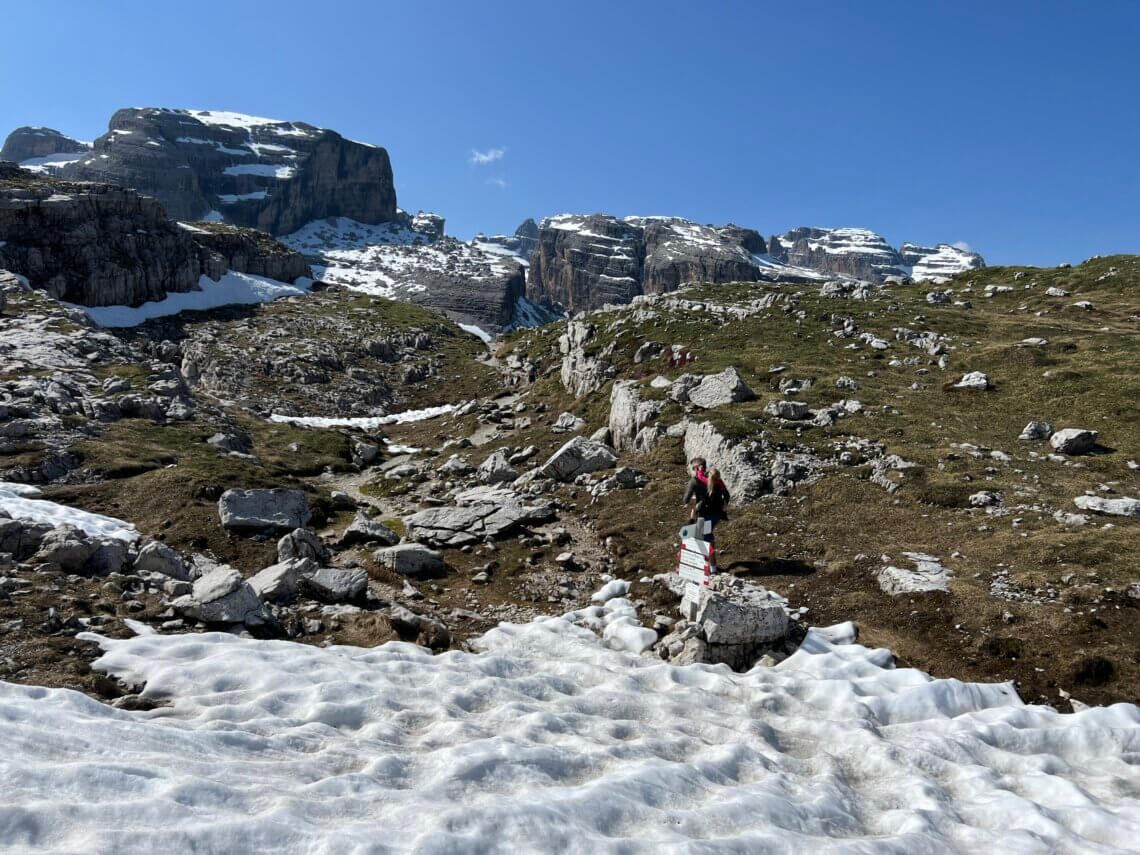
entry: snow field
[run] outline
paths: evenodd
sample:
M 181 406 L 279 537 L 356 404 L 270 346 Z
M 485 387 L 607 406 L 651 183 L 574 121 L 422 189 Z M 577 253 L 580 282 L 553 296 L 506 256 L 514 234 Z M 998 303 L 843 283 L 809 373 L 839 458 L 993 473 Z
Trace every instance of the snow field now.
M 288 296 L 300 296 L 308 292 L 313 281 L 303 276 L 291 284 L 251 274 L 229 271 L 219 280 L 215 281 L 204 275 L 199 278 L 199 291 L 172 293 L 162 300 L 145 303 L 139 307 L 119 306 L 90 307 L 84 306 L 71 306 L 82 311 L 99 326 L 117 328 L 136 326 L 150 319 L 174 315 L 184 311 L 203 311 L 228 305 L 264 303 Z
M 723 666 L 678 666 L 614 650 L 583 624 L 597 625 L 633 606 L 621 598 L 562 616 L 520 625 L 503 624 L 478 640 L 479 653 L 451 652 L 437 656 L 411 644 L 391 643 L 372 649 L 312 646 L 215 634 L 108 639 L 88 633 L 106 651 L 95 667 L 147 685 L 144 695 L 170 705 L 147 713 L 118 711 L 75 692 L 0 683 L 0 842 L 24 851 L 369 852 L 945 852 L 1104 852 L 1134 849 L 1140 842 L 1140 709 L 1124 704 L 1066 715 L 1020 703 L 1009 685 L 967 684 L 891 667 L 890 653 L 853 644 L 850 624 L 810 632 L 801 649 L 778 666 L 736 675 Z
M 42 491 L 32 486 L 18 483 L 0 482 L 0 510 L 13 519 L 47 524 L 53 526 L 70 525 L 83 531 L 90 536 L 104 538 L 114 538 L 130 542 L 138 539 L 139 533 L 132 524 L 118 519 L 73 508 L 39 498 Z
M 437 417 L 448 413 L 455 409 L 455 405 L 448 404 L 427 408 L 403 411 L 399 413 L 373 417 L 305 417 L 270 414 L 270 420 L 274 422 L 292 424 L 304 427 L 323 428 L 350 427 L 366 430 L 372 430 L 385 425 L 412 423 Z

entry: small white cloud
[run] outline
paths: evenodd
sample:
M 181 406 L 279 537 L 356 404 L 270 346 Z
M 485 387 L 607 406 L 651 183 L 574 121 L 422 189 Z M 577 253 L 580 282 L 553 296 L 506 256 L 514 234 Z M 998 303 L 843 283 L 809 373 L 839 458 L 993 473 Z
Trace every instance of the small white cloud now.
M 972 250 L 970 246 L 967 242 L 963 241 L 956 241 L 950 245 L 965 252 L 971 252 Z
M 486 183 L 505 189 L 510 185 L 503 177 L 492 177 L 487 179 L 486 178 Z
M 499 147 L 489 149 L 485 151 L 480 151 L 472 149 L 469 160 L 472 164 L 479 165 L 485 165 L 502 159 L 505 154 L 505 148 Z

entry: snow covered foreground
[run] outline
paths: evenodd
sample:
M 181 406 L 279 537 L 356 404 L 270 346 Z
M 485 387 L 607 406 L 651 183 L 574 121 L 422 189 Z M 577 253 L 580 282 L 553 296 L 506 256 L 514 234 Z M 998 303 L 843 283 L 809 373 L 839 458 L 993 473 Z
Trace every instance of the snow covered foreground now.
M 631 603 L 621 598 L 566 616 L 495 628 L 481 639 L 481 652 L 438 655 L 404 642 L 368 649 L 247 640 L 224 634 L 135 637 L 117 641 L 86 633 L 106 650 L 95 667 L 147 685 L 145 695 L 171 704 L 148 713 L 119 711 L 76 692 L 0 683 L 0 845 L 21 851 L 148 852 L 681 852 L 1109 852 L 1140 846 L 1140 708 L 1123 704 L 1065 715 L 1019 702 L 1010 686 L 935 680 L 913 669 L 890 669 L 890 654 L 851 643 L 850 624 L 811 632 L 800 651 L 775 668 L 734 675 L 723 666 L 677 667 L 610 649 L 589 628 L 630 613 Z

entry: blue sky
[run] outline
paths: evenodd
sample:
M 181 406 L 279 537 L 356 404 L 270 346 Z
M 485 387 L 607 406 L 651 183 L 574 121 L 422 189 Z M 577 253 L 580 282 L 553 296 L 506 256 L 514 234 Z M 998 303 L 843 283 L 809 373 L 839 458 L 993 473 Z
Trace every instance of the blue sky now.
M 5 4 L 5 48 L 0 54 L 0 134 L 22 124 L 48 125 L 87 140 L 104 131 L 110 114 L 121 105 L 217 108 L 312 122 L 386 147 L 392 156 L 400 206 L 443 213 L 453 235 L 512 230 L 523 218 L 567 211 L 683 215 L 702 222 L 736 222 L 769 234 L 800 225 L 867 226 L 898 242 L 965 241 L 993 263 L 1052 264 L 1110 252 L 1140 252 L 1140 2 L 676 2 L 472 3 L 296 2 L 54 2 Z

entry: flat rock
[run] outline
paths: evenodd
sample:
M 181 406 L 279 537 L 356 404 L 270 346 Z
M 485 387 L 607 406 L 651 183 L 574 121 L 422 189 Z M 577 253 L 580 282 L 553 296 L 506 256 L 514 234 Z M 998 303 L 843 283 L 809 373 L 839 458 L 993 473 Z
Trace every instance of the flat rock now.
M 345 530 L 340 539 L 339 543 L 341 547 L 370 543 L 380 543 L 391 546 L 400 542 L 400 535 L 389 527 L 381 522 L 372 519 L 362 512 L 358 511 L 354 520 Z
M 218 504 L 222 525 L 228 529 L 246 531 L 291 531 L 305 526 L 312 517 L 306 496 L 301 490 L 279 489 L 228 489 L 219 500 Z
M 953 575 L 949 569 L 943 566 L 935 556 L 921 553 L 905 552 L 904 556 L 916 565 L 914 570 L 900 568 L 892 565 L 884 566 L 877 574 L 880 587 L 886 593 L 892 595 L 911 593 L 948 590 L 949 581 Z
M 159 573 L 172 579 L 183 581 L 190 581 L 190 572 L 184 559 L 174 550 L 168 546 L 157 541 L 151 541 L 141 549 L 134 563 L 133 568 L 136 573 L 143 572 Z
M 301 591 L 327 603 L 344 603 L 360 600 L 367 590 L 368 578 L 366 571 L 362 569 L 320 568 L 301 575 L 300 582 Z
M 704 409 L 708 409 L 738 402 L 750 400 L 755 397 L 753 392 L 745 383 L 735 367 L 730 366 L 718 374 L 705 375 L 698 385 L 689 390 L 688 395 L 689 402 Z
M 171 605 L 179 614 L 208 623 L 259 625 L 266 621 L 261 601 L 257 594 L 236 569 L 223 565 L 204 574 L 194 583 L 192 592 L 173 601 Z
M 1122 497 L 1109 499 L 1104 497 L 1084 495 L 1074 499 L 1074 504 L 1082 510 L 1108 515 L 1140 518 L 1140 500 L 1134 498 Z

